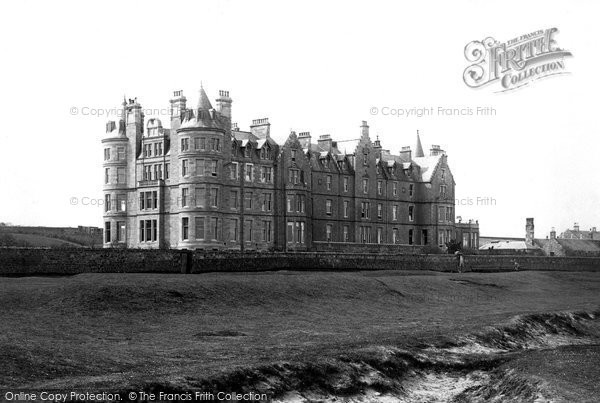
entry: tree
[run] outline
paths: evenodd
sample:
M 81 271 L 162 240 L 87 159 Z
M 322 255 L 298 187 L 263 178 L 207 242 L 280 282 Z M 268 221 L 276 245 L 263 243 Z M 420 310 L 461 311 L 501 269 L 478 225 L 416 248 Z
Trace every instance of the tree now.
M 447 248 L 447 252 L 450 254 L 454 254 L 455 252 L 460 251 L 462 250 L 462 246 L 461 242 L 457 242 L 456 240 L 451 240 L 445 243 L 445 244 Z

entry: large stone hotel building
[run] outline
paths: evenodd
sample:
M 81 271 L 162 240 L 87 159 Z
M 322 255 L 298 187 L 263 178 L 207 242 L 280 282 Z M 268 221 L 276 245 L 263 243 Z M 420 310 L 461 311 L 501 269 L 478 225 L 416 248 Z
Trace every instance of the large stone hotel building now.
M 189 108 L 181 91 L 176 91 L 170 102 L 171 114 L 170 128 L 163 127 L 159 119 L 145 120 L 141 105 L 135 100 L 123 101 L 121 121 L 107 123 L 107 135 L 102 141 L 104 149 L 104 242 L 107 247 L 261 250 L 312 250 L 325 246 L 350 249 L 362 244 L 402 249 L 402 245 L 443 245 L 450 240 L 460 240 L 466 248 L 478 245 L 478 225 L 455 223 L 454 198 L 455 183 L 444 150 L 434 145 L 426 156 L 417 135 L 416 148 L 404 147 L 396 156 L 381 146 L 379 139 L 371 140 L 367 123 L 363 120 L 355 140 L 334 141 L 329 135 L 321 135 L 315 141 L 309 132 L 291 132 L 282 146 L 272 140 L 269 119 L 254 119 L 249 131 L 241 131 L 231 120 L 232 101 L 227 91 L 220 91 L 214 107 L 202 88 L 197 106 Z

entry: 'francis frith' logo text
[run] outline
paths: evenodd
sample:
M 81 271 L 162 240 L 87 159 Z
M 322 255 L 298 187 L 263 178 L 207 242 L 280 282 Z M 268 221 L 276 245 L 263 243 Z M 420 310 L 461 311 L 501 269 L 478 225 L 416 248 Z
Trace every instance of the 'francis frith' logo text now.
M 573 55 L 569 52 L 558 47 L 554 36 L 558 32 L 558 28 L 550 28 L 519 36 L 506 42 L 501 43 L 490 37 L 480 41 L 472 41 L 465 46 L 465 57 L 471 64 L 465 70 L 463 76 L 464 81 L 469 87 L 476 88 L 495 83 L 499 83 L 500 88 L 497 92 L 509 91 L 525 86 L 538 79 L 555 75 L 566 74 L 564 58 Z

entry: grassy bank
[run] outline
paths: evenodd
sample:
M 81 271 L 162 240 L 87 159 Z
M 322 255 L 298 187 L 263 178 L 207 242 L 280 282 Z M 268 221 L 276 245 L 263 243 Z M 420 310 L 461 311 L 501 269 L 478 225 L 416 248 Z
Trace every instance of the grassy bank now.
M 390 272 L 317 273 L 276 272 L 247 274 L 163 275 L 135 274 L 91 274 L 57 278 L 28 277 L 20 278 L 0 278 L 0 323 L 4 324 L 0 338 L 0 388 L 94 387 L 114 390 L 155 383 L 189 387 L 236 370 L 242 375 L 246 369 L 280 362 L 297 363 L 322 362 L 377 346 L 392 346 L 409 350 L 450 340 L 508 320 L 511 316 L 561 310 L 596 310 L 600 305 L 600 273 L 535 272 L 470 274 Z

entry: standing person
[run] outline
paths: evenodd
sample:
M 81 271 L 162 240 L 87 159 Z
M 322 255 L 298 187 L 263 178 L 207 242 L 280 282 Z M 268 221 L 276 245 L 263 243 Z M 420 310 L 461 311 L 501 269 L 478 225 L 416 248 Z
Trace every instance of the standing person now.
M 457 257 L 457 260 L 458 272 L 461 273 L 463 269 L 464 265 L 464 260 L 463 255 L 461 251 L 456 251 L 455 253 Z

